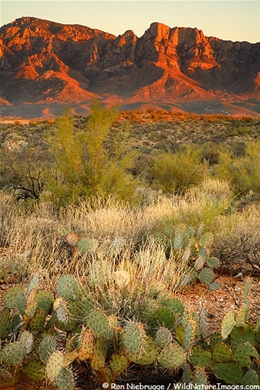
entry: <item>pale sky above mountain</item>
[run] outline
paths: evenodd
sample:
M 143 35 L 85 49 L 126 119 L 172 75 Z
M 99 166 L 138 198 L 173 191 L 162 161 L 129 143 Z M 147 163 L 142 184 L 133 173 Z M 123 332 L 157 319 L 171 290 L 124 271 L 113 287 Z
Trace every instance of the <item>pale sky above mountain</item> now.
M 1 0 L 1 26 L 11 22 L 15 19 L 24 16 L 32 16 L 67 24 L 80 24 L 118 35 L 130 29 L 139 37 L 147 30 L 152 22 L 160 22 L 172 27 L 196 27 L 204 32 L 205 36 L 214 36 L 226 40 L 239 41 L 260 42 L 260 1 L 248 0 L 244 1 L 234 0 L 227 1 L 223 0 L 212 1 L 208 0 L 170 0 L 166 1 L 150 0 L 122 0 L 118 1 L 104 0 L 87 1 L 83 0 L 57 0 L 53 1 L 45 0 L 31 0 L 25 1 Z

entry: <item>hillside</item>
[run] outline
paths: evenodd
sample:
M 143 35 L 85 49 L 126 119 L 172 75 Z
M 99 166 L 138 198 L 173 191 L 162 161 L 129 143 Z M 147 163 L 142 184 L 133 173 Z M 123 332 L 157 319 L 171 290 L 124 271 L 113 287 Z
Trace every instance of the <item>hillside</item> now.
M 79 25 L 66 25 L 30 17 L 23 17 L 1 27 L 0 32 L 0 73 L 1 77 L 0 108 L 2 117 L 51 117 L 59 113 L 64 105 L 69 103 L 76 114 L 88 114 L 90 104 L 94 96 L 98 96 L 106 104 L 119 102 L 124 109 L 132 109 L 150 106 L 182 112 L 188 112 L 233 115 L 259 116 L 260 108 L 260 43 L 256 43 L 224 41 L 214 37 L 206 37 L 200 29 L 190 28 L 169 27 L 160 23 L 152 23 L 139 39 L 131 29 L 117 37 L 106 32 Z

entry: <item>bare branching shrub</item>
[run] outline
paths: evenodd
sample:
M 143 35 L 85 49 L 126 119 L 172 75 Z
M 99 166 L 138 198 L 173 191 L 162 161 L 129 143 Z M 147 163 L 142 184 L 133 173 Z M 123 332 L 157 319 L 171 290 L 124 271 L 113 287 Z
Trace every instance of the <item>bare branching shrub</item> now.
M 260 212 L 258 206 L 253 205 L 244 210 L 236 215 L 233 223 L 233 227 L 228 235 L 224 235 L 220 234 L 219 238 L 215 240 L 214 251 L 215 255 L 222 261 L 223 268 L 230 273 L 233 274 L 241 271 L 245 273 L 253 273 L 260 274 L 260 238 L 259 234 L 260 228 Z

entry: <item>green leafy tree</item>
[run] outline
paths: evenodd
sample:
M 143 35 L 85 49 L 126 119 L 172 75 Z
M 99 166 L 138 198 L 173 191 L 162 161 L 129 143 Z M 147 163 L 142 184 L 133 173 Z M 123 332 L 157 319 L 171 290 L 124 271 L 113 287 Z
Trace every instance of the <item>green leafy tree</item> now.
M 94 196 L 105 197 L 113 195 L 117 198 L 130 200 L 133 195 L 136 184 L 136 181 L 131 172 L 134 167 L 135 160 L 137 156 L 136 151 L 131 148 L 129 142 L 129 131 L 127 126 L 117 129 L 112 129 L 112 124 L 117 118 L 117 108 L 113 107 L 108 109 L 101 106 L 98 101 L 94 101 L 91 112 L 84 130 L 80 130 L 74 126 L 73 117 L 67 109 L 64 115 L 57 120 L 57 127 L 49 140 L 55 162 L 51 173 L 47 172 L 47 183 L 53 199 L 56 203 L 61 205 L 69 203 L 75 203 L 81 198 L 89 198 Z
M 188 145 L 182 147 L 179 151 L 173 152 L 169 150 L 156 152 L 152 159 L 151 177 L 160 188 L 166 193 L 183 192 L 193 185 L 196 185 L 202 182 L 203 178 L 202 167 L 199 152 L 190 146 Z

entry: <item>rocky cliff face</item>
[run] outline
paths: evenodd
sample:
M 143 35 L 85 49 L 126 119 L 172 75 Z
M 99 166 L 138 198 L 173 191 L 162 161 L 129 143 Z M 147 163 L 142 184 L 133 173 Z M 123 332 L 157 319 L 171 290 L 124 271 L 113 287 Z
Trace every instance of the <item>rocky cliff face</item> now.
M 260 98 L 260 43 L 237 42 L 225 41 L 210 37 L 205 37 L 202 31 L 195 28 L 171 28 L 160 23 L 152 23 L 140 39 L 130 30 L 117 37 L 105 32 L 78 25 L 64 25 L 44 20 L 28 17 L 19 19 L 0 28 L 0 62 L 1 86 L 0 105 L 5 107 L 17 104 L 43 104 L 73 102 L 78 104 L 89 101 L 96 95 L 108 100 L 113 98 L 120 100 L 124 105 L 145 102 L 152 102 L 158 105 L 179 105 L 189 102 L 207 101 L 232 98 L 242 101 L 253 99 L 256 105 Z

